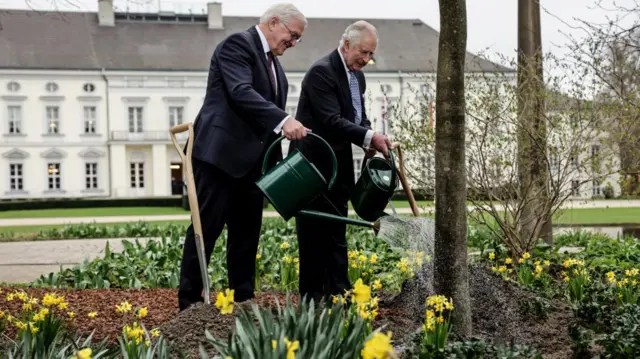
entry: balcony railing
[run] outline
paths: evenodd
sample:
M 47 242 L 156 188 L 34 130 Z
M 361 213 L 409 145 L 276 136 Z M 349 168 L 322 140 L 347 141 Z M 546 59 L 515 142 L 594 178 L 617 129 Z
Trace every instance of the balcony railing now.
M 144 131 L 140 132 L 118 131 L 111 131 L 110 140 L 113 141 L 150 142 L 167 141 L 171 141 L 168 129 L 167 131 Z M 175 135 L 178 140 L 186 140 L 188 137 L 188 132 L 184 132 Z

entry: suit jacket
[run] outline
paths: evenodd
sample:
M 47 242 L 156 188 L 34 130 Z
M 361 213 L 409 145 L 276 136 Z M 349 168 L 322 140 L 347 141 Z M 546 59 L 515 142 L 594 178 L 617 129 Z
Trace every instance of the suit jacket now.
M 363 95 L 366 89 L 366 81 L 364 75 L 361 71 L 356 72 L 356 77 L 359 85 L 362 108 L 362 121 L 360 125 L 355 124 L 356 111 L 353 106 L 347 74 L 339 53 L 336 49 L 313 64 L 309 69 L 302 82 L 296 117 L 303 125 L 328 142 L 335 153 L 338 160 L 338 183 L 349 188 L 353 186 L 354 182 L 353 154 L 351 144 L 362 147 L 367 130 L 371 128 L 371 124 L 366 115 Z M 303 140 L 292 141 L 290 148 L 298 150 L 314 164 L 325 177 L 328 183 L 332 172 L 331 163 L 327 148 L 316 138 L 312 136 L 306 136 Z
M 273 131 L 288 114 L 284 111 L 287 96 L 288 84 L 284 71 L 277 58 L 274 57 L 278 96 L 276 96 L 270 82 L 265 53 L 257 30 L 253 27 L 245 31 L 232 34 L 217 46 L 211 58 L 205 99 L 194 125 L 194 136 L 193 157 L 214 165 L 235 178 L 245 176 L 262 163 L 263 156 L 266 149 L 278 136 Z M 280 146 L 276 146 L 271 157 L 273 164 L 282 158 Z

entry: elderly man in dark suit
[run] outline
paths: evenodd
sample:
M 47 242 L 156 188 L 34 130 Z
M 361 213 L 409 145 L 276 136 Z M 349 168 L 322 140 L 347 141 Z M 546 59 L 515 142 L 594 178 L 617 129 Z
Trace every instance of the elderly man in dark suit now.
M 303 78 L 297 113 L 297 117 L 303 124 L 330 144 L 338 159 L 338 171 L 336 184 L 325 197 L 320 197 L 308 208 L 344 216 L 348 215 L 348 203 L 350 191 L 354 184 L 352 144 L 364 148 L 367 157 L 374 156 L 378 150 L 388 157 L 388 148 L 392 146 L 387 137 L 374 132 L 365 111 L 364 98 L 366 83 L 362 70 L 372 58 L 378 43 L 377 31 L 373 25 L 364 21 L 357 21 L 346 28 L 338 48 L 314 63 Z M 342 294 L 351 287 L 348 277 L 348 263 L 345 224 L 307 217 L 300 216 L 295 219 L 300 253 L 300 294 L 316 301 L 334 294 Z M 297 149 L 315 165 L 327 179 L 332 175 L 332 168 L 327 148 L 315 138 L 310 136 L 298 141 L 291 141 L 291 149 Z
M 211 58 L 206 96 L 194 125 L 193 166 L 205 244 L 205 257 L 208 264 L 216 241 L 226 224 L 228 229 L 227 260 L 229 287 L 235 291 L 235 301 L 242 302 L 254 297 L 255 261 L 262 222 L 263 195 L 255 183 L 261 176 L 261 165 L 267 148 L 281 133 L 289 140 L 302 139 L 308 130 L 290 114 L 284 111 L 288 87 L 288 82 L 284 71 L 277 58 L 299 41 L 307 25 L 305 16 L 293 4 L 276 4 L 267 10 L 260 19 L 260 24 L 245 31 L 234 33 L 217 45 Z M 182 261 L 178 296 L 180 311 L 195 303 L 202 300 L 202 284 L 192 224 L 187 230 Z M 281 152 L 277 150 L 272 163 L 282 158 Z

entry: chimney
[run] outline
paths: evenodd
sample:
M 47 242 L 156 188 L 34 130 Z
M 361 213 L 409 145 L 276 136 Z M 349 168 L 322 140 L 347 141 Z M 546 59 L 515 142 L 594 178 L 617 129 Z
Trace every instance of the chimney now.
M 115 26 L 115 18 L 112 0 L 98 0 L 98 20 L 100 26 L 108 26 L 112 27 Z
M 207 4 L 208 22 L 208 28 L 211 29 L 219 30 L 224 28 L 223 25 L 222 8 L 222 4 L 217 2 L 211 2 Z

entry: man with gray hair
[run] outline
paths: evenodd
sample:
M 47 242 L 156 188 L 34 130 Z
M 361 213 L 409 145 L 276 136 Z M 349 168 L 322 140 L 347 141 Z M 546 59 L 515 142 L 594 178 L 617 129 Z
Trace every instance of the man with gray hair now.
M 229 287 L 235 291 L 235 301 L 240 302 L 254 298 L 255 263 L 263 213 L 263 195 L 255 183 L 261 177 L 261 166 L 266 150 L 281 133 L 290 140 L 300 139 L 307 135 L 307 129 L 291 115 L 284 111 L 287 97 L 288 81 L 277 57 L 298 43 L 307 25 L 305 16 L 292 4 L 283 3 L 271 6 L 260 19 L 260 24 L 245 31 L 232 34 L 217 45 L 211 57 L 206 97 L 194 124 L 193 167 L 205 246 L 205 257 L 208 264 L 217 239 L 226 223 L 228 229 L 227 244 L 227 263 Z M 194 232 L 192 224 L 187 230 L 182 261 L 178 297 L 180 310 L 184 310 L 192 304 L 203 300 L 197 250 L 194 239 Z M 281 151 L 275 150 L 271 165 L 282 158 Z
M 354 184 L 354 174 L 352 144 L 363 148 L 368 158 L 380 151 L 387 157 L 391 143 L 387 137 L 374 132 L 365 111 L 363 95 L 366 89 L 365 75 L 361 71 L 373 57 L 378 44 L 378 34 L 374 26 L 365 21 L 357 21 L 346 28 L 338 48 L 320 59 L 311 66 L 303 79 L 296 117 L 308 128 L 326 140 L 331 146 L 338 161 L 337 181 L 325 198 L 321 196 L 310 205 L 310 209 L 347 216 L 350 192 Z M 342 294 L 351 287 L 348 277 L 348 262 L 345 224 L 309 217 L 298 216 L 296 220 L 297 235 L 299 247 L 300 269 L 299 287 L 301 296 L 318 301 L 331 295 Z M 310 135 L 302 140 L 291 142 L 290 149 L 297 149 L 314 164 L 326 178 L 331 178 L 332 164 L 326 148 Z

